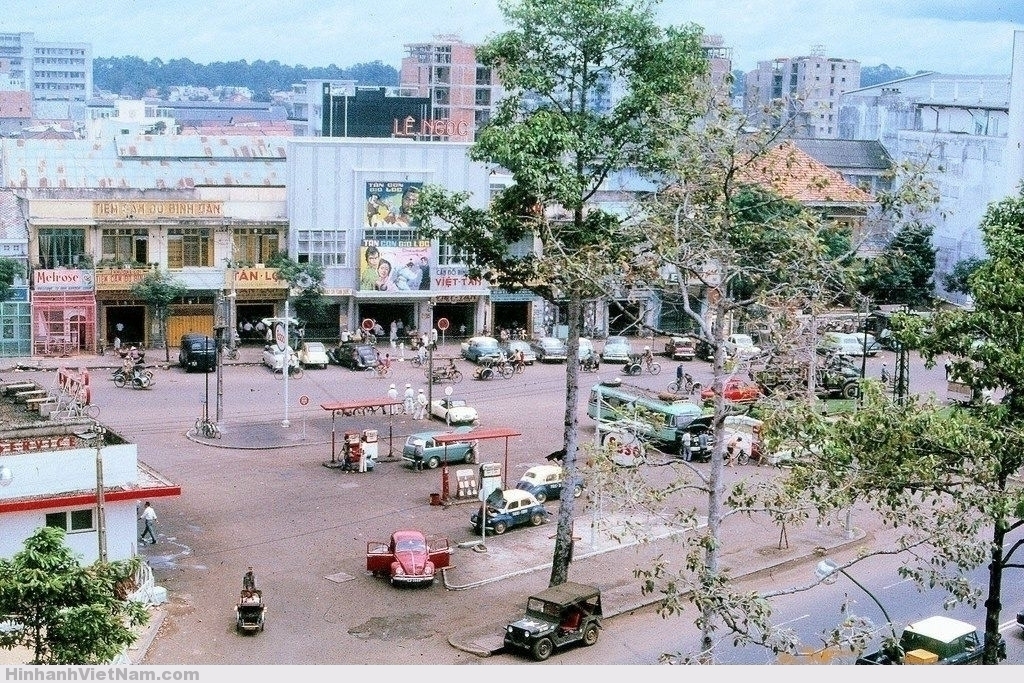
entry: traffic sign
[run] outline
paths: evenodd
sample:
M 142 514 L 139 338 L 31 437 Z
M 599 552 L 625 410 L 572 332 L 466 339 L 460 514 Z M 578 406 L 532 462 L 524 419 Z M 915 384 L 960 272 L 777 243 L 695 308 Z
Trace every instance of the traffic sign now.
M 374 322 L 371 318 L 366 318 L 361 322 L 361 326 L 363 330 L 370 331 L 374 328 Z
M 438 329 L 442 331 L 446 331 L 449 327 L 450 323 L 448 319 L 444 317 L 438 319 L 436 325 Z
M 309 401 L 309 397 L 304 395 L 299 398 L 299 404 L 303 406 L 304 406 L 308 405 Z

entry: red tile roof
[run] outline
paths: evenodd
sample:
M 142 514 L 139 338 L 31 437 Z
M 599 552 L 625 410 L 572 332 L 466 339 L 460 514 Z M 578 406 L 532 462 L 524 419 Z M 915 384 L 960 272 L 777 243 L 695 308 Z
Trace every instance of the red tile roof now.
M 783 197 L 805 204 L 824 204 L 835 203 L 852 204 L 871 203 L 875 200 L 870 194 L 850 184 L 840 174 L 817 161 L 790 142 L 786 141 L 769 150 L 765 155 L 753 162 L 744 175 L 747 182 L 768 187 Z

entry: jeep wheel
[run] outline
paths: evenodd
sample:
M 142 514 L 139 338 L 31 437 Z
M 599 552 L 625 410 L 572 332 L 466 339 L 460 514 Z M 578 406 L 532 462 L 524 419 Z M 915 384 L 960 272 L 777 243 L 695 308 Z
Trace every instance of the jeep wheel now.
M 579 498 L 582 494 L 583 489 L 582 485 L 578 484 L 574 486 L 573 495 L 574 498 Z
M 440 462 L 438 457 L 434 456 L 428 459 L 425 464 L 428 469 L 435 469 L 439 466 Z
M 548 659 L 552 653 L 553 649 L 553 644 L 550 638 L 545 637 L 540 639 L 533 645 L 532 652 L 536 661 L 544 661 Z
M 582 641 L 585 646 L 592 646 L 597 643 L 599 636 L 599 630 L 597 624 L 592 623 L 586 627 L 583 634 Z
M 530 520 L 531 525 L 535 526 L 539 526 L 544 523 L 545 519 L 544 515 L 540 512 L 536 512 L 531 515 Z
M 535 495 L 536 500 L 540 503 L 544 503 L 547 499 L 546 492 L 542 491 L 538 491 Z
M 859 397 L 859 388 L 856 382 L 850 382 L 843 387 L 843 397 L 847 399 L 853 399 Z
M 506 523 L 502 522 L 495 522 L 492 527 L 495 535 L 500 535 L 504 534 L 507 529 Z

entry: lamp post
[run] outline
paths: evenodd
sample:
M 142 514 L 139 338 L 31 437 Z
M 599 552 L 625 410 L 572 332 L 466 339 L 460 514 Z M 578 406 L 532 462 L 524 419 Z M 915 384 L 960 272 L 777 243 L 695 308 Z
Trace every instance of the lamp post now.
M 89 431 L 75 435 L 86 441 L 96 439 L 96 453 L 95 457 L 96 467 L 96 503 L 97 521 L 98 555 L 99 561 L 107 562 L 107 541 L 105 511 L 105 498 L 103 474 L 103 459 L 102 452 L 105 436 L 107 430 L 97 422 Z
M 428 299 L 428 332 L 426 336 L 426 340 L 428 356 L 427 389 L 427 398 L 428 412 L 432 404 L 432 388 L 434 379 L 433 364 L 433 353 L 432 332 L 434 323 L 433 319 L 434 299 Z
M 837 572 L 843 575 L 868 595 L 881 611 L 888 624 L 894 640 L 898 639 L 893 622 L 886 609 L 873 593 L 832 560 L 825 559 L 816 564 L 815 574 L 821 580 L 827 583 L 831 583 L 835 581 L 835 573 Z

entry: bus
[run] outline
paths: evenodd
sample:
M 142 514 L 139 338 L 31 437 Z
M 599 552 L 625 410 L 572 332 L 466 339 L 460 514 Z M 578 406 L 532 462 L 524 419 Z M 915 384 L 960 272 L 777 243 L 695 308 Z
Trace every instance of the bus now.
M 679 449 L 682 434 L 694 420 L 702 416 L 701 406 L 689 401 L 685 396 L 663 393 L 659 394 L 642 388 L 622 383 L 621 380 L 608 380 L 592 386 L 589 397 L 587 415 L 600 424 L 612 422 L 627 425 L 639 435 L 655 443 L 662 448 Z

